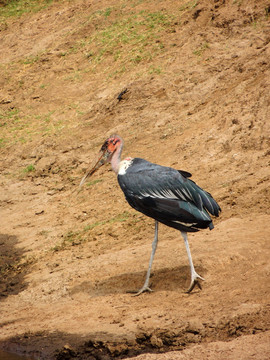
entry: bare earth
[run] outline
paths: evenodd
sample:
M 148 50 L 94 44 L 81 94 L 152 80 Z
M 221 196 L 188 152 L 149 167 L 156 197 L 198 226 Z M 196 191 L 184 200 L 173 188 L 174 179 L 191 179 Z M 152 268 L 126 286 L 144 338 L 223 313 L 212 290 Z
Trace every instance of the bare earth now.
M 132 357 L 141 360 L 160 359 L 270 359 L 270 208 L 270 19 L 270 2 L 265 0 L 223 1 L 89 1 L 56 1 L 46 8 L 2 21 L 0 36 L 0 79 L 1 223 L 0 246 L 0 349 L 26 354 L 37 359 L 107 359 Z M 109 166 L 102 168 L 81 191 L 78 186 L 86 168 L 91 164 L 105 138 L 112 133 L 119 133 L 125 140 L 124 156 L 142 157 L 153 162 L 192 172 L 193 180 L 213 195 L 222 208 L 222 215 L 214 221 L 215 229 L 188 235 L 196 271 L 206 279 L 201 290 L 197 289 L 186 295 L 190 280 L 188 261 L 180 232 L 160 225 L 160 241 L 153 267 L 152 284 L 153 292 L 134 297 L 127 291 L 138 290 L 143 284 L 148 264 L 154 232 L 154 222 L 129 207 Z M 129 30 L 136 40 L 135 29 L 141 36 L 135 44 L 128 39 L 119 42 L 98 58 L 99 50 L 107 44 L 104 31 L 109 28 L 115 36 L 121 37 L 126 29 L 124 19 L 134 20 L 144 17 L 145 24 L 134 23 Z M 156 29 L 156 35 L 149 38 L 142 48 L 143 34 L 150 34 L 151 29 Z M 120 101 L 116 98 L 127 88 Z

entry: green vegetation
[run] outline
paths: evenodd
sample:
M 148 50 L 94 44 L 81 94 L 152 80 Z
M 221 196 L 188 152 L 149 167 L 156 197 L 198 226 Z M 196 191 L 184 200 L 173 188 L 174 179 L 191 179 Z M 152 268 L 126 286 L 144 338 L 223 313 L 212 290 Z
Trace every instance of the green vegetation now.
M 18 113 L 19 115 L 19 110 L 16 108 L 10 108 L 12 109 L 4 110 L 0 110 L 0 127 L 3 126 L 7 125 L 8 123 L 17 121 L 19 118 Z
M 42 135 L 43 137 L 48 136 L 56 135 L 60 134 L 63 129 L 66 129 L 73 124 L 64 121 L 63 114 L 71 111 L 78 117 L 83 115 L 84 113 L 78 104 L 73 103 L 58 109 L 57 114 L 55 110 L 37 114 L 34 113 L 35 109 L 31 107 L 23 111 L 17 108 L 3 109 L 0 108 L 0 148 L 20 143 L 30 142 L 36 136 Z
M 24 140 L 25 131 L 24 131 L 24 135 L 22 137 L 21 130 L 23 130 L 27 127 L 27 123 L 24 122 L 19 115 L 20 111 L 16 108 L 11 108 L 4 110 L 0 109 L 0 126 L 1 134 L 0 147 L 2 147 L 6 145 L 11 142 L 24 142 L 25 138 Z
M 236 4 L 240 7 L 242 3 L 242 0 L 233 0 L 233 4 Z
M 80 28 L 76 27 L 72 32 L 65 34 L 64 42 L 70 45 L 61 47 L 56 61 L 63 60 L 63 65 L 67 70 L 57 79 L 67 82 L 82 82 L 93 73 L 101 71 L 105 78 L 115 78 L 140 65 L 148 64 L 147 68 L 140 67 L 137 72 L 137 76 L 142 76 L 146 72 L 155 75 L 160 75 L 163 71 L 162 65 L 152 66 L 152 60 L 166 51 L 166 45 L 163 41 L 164 34 L 174 31 L 175 23 L 179 22 L 180 12 L 172 14 L 164 9 L 155 11 L 138 9 L 137 6 L 141 4 L 142 0 L 135 0 L 127 3 L 123 2 L 93 12 L 90 7 Z M 28 100 L 27 108 L 23 104 L 20 110 L 11 106 L 0 109 L 0 148 L 32 141 L 38 136 L 49 136 L 62 134 L 67 129 L 74 126 L 74 119 L 68 123 L 65 118 L 71 119 L 70 113 L 73 111 L 76 117 L 84 115 L 86 110 L 76 105 L 70 107 L 66 104 L 54 112 L 50 111 L 38 112 L 36 105 L 46 95 L 46 91 L 54 85 L 48 83 L 47 77 L 42 79 L 40 83 L 29 84 L 29 79 L 38 71 L 43 71 L 44 63 L 51 60 L 52 52 L 48 47 L 36 53 L 23 55 L 20 59 L 1 65 L 2 74 L 5 78 L 5 82 L 15 93 L 23 91 Z M 24 14 L 40 11 L 48 7 L 55 0 L 6 0 L 0 8 L 0 23 L 6 21 L 10 17 L 18 17 Z M 69 57 L 75 57 L 80 66 L 68 68 Z M 91 31 L 82 31 L 90 25 L 95 25 Z
M 86 183 L 86 186 L 91 186 L 103 181 L 102 179 L 96 179 L 91 181 L 90 181 Z
M 150 66 L 149 70 L 149 74 L 161 74 L 162 72 L 162 70 L 160 66 L 156 67 Z
M 5 138 L 0 138 L 0 148 L 5 146 L 6 140 Z
M 39 55 L 34 55 L 36 56 L 31 56 L 27 57 L 24 59 L 20 60 L 21 63 L 25 65 L 29 65 L 29 64 L 31 65 L 39 61 L 40 58 Z
M 35 166 L 32 164 L 29 165 L 22 171 L 27 174 L 28 173 L 36 171 L 35 170 Z
M 10 100 L 10 108 L 0 107 L 0 148 L 34 141 L 38 137 L 59 136 L 65 133 L 69 128 L 73 128 L 79 116 L 85 115 L 87 111 L 87 106 L 63 103 L 62 107 L 55 110 L 53 102 L 48 108 L 38 106 L 44 101 L 48 101 L 47 91 L 54 89 L 54 85 L 51 81 L 52 62 L 62 69 L 55 77 L 58 86 L 64 87 L 70 83 L 83 82 L 93 74 L 102 72 L 103 82 L 107 79 L 119 77 L 123 74 L 135 69 L 136 76 L 140 77 L 148 74 L 158 76 L 165 72 L 166 52 L 170 45 L 165 42 L 166 34 L 175 32 L 175 28 L 183 15 L 183 10 L 191 10 L 197 5 L 198 1 L 194 0 L 186 2 L 183 6 L 173 13 L 169 9 L 144 10 L 138 5 L 143 4 L 143 0 L 132 0 L 128 2 L 123 2 L 112 4 L 102 9 L 95 11 L 90 7 L 79 25 L 63 35 L 56 48 L 47 47 L 35 53 L 27 52 L 18 59 L 1 64 L 1 73 L 13 94 Z M 42 11 L 55 1 L 53 0 L 5 0 L 0 10 L 0 23 L 10 17 L 18 17 L 24 14 Z M 17 104 L 22 100 L 19 96 L 15 98 L 16 91 L 28 100 L 20 105 L 20 109 L 15 108 L 13 104 Z M 38 71 L 42 75 L 39 81 L 30 81 Z M 193 52 L 199 55 L 205 50 L 201 48 Z M 156 64 L 152 61 L 161 56 L 161 61 Z M 69 66 L 69 62 L 73 64 L 76 56 L 76 65 Z
M 198 4 L 198 0 L 192 0 L 190 1 L 189 1 L 183 5 L 181 6 L 179 10 L 182 11 L 194 9 Z
M 84 231 L 88 231 L 98 226 L 108 224 L 112 224 L 118 222 L 123 222 L 127 220 L 129 216 L 129 213 L 127 212 L 123 212 L 125 213 L 120 214 L 113 218 L 109 220 L 102 221 L 96 222 L 92 224 L 85 226 Z
M 206 42 L 205 42 L 201 44 L 197 49 L 193 51 L 193 54 L 197 56 L 201 56 L 206 50 L 207 49 L 209 48 L 209 44 Z
M 26 0 L 28 1 L 22 0 L 12 0 L 10 1 L 4 1 L 4 6 L 0 7 L 0 21 L 3 21 L 4 18 L 14 17 L 14 16 L 18 17 L 25 13 L 33 12 L 37 12 L 41 10 L 42 9 L 46 8 L 54 1 L 52 0 Z
M 130 216 L 129 212 L 124 212 L 108 220 L 100 221 L 87 225 L 81 230 L 75 231 L 68 231 L 66 234 L 62 235 L 63 239 L 61 243 L 50 249 L 53 251 L 60 251 L 66 248 L 71 245 L 71 246 L 75 246 L 80 244 L 88 240 L 88 236 L 87 233 L 97 227 L 126 221 L 129 217 Z
M 39 121 L 38 127 L 33 127 L 33 119 L 41 120 L 41 116 L 26 115 L 22 114 L 20 110 L 16 108 L 9 108 L 11 109 L 1 110 L 0 108 L 0 125 L 1 135 L 0 146 L 9 145 L 17 143 L 24 143 L 31 140 L 32 135 L 39 132 L 38 129 L 39 128 L 41 132 L 46 132 L 47 130 L 44 124 L 46 124 L 50 121 L 50 117 L 51 113 L 44 115 L 43 121 Z
M 40 89 L 45 89 L 50 85 L 46 84 L 41 84 L 40 87 Z
M 150 61 L 159 54 L 165 51 L 165 47 L 160 38 L 161 35 L 172 27 L 176 20 L 176 16 L 164 11 L 151 12 L 144 10 L 137 12 L 131 12 L 124 16 L 120 10 L 109 8 L 103 11 L 97 11 L 89 17 L 88 22 L 96 22 L 96 30 L 91 37 L 82 40 L 78 40 L 76 44 L 71 47 L 68 53 L 83 50 L 85 55 L 89 60 L 92 71 L 97 68 L 99 64 L 109 63 L 111 69 L 117 65 L 117 69 L 109 75 L 116 74 L 125 72 L 128 68 L 133 67 L 145 61 Z M 114 13 L 113 21 L 109 16 Z
M 68 231 L 66 234 L 62 235 L 63 239 L 61 243 L 50 249 L 53 251 L 60 251 L 64 249 L 70 245 L 73 246 L 78 245 L 81 243 L 82 239 L 81 232 L 77 231 L 78 232 L 72 231 Z
M 111 8 L 107 8 L 104 12 L 104 16 L 106 17 L 110 16 L 112 9 Z

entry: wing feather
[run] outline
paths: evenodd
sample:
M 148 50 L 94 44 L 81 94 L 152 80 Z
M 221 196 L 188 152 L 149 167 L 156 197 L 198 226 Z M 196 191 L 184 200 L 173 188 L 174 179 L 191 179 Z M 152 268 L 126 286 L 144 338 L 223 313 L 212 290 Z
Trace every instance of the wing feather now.
M 213 215 L 218 216 L 220 209 L 218 205 L 209 193 L 200 188 L 196 183 L 189 179 L 178 171 L 168 167 L 163 167 L 146 161 L 146 160 L 135 158 L 131 167 L 129 167 L 124 175 L 118 175 L 118 179 L 120 186 L 125 194 L 127 200 L 131 206 L 142 213 L 168 225 L 184 231 L 198 231 L 200 228 L 213 227 L 211 218 L 209 213 Z

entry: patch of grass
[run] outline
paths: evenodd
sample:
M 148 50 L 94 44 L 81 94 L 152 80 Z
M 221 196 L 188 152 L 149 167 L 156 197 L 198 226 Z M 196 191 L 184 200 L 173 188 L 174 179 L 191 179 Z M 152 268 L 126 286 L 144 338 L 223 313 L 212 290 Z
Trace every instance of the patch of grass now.
M 32 164 L 28 165 L 25 169 L 24 167 L 23 171 L 25 174 L 32 172 L 36 171 L 35 170 L 35 166 Z
M 99 221 L 89 225 L 85 226 L 84 231 L 88 231 L 98 226 L 104 225 L 107 224 L 112 224 L 118 222 L 122 222 L 126 221 L 129 217 L 131 215 L 127 212 L 124 212 L 109 220 Z
M 43 120 L 47 123 L 51 121 L 51 116 L 54 112 L 55 111 L 52 111 L 48 112 L 48 113 L 44 115 L 44 119 Z
M 21 123 L 20 125 L 19 110 L 16 108 L 10 108 L 12 109 L 2 110 L 0 108 L 0 127 L 2 135 L 0 143 L 0 146 L 3 147 L 8 144 L 9 141 L 11 137 L 14 137 L 14 130 L 19 128 L 23 125 Z
M 19 142 L 23 143 L 25 140 L 24 136 L 28 132 L 24 130 L 29 126 L 20 115 L 19 109 L 15 108 L 11 108 L 6 110 L 0 110 L 0 120 L 1 138 L 2 140 L 0 145 L 3 147 L 15 142 Z
M 107 221 L 100 221 L 96 222 L 92 224 L 86 225 L 83 230 L 86 232 L 87 231 L 94 229 L 95 227 L 103 225 L 107 223 Z
M 102 179 L 97 179 L 90 181 L 86 183 L 86 186 L 90 186 L 94 185 L 103 181 Z
M 40 120 L 41 122 L 48 123 L 51 121 L 51 116 L 54 112 L 55 111 L 51 111 L 45 114 L 39 115 L 37 115 L 33 117 L 37 120 Z
M 37 12 L 48 7 L 52 2 L 53 4 L 53 0 L 26 0 L 28 1 L 22 0 L 9 0 L 11 1 L 5 1 L 4 6 L 0 7 L 0 22 L 4 20 L 3 19 L 11 17 L 19 17 L 24 14 L 27 13 L 33 12 Z
M 74 243 L 75 240 L 79 240 L 77 239 L 80 238 L 80 233 L 77 231 L 78 232 L 70 231 L 68 232 L 64 235 L 64 239 L 63 241 L 65 242 Z
M 46 84 L 41 84 L 40 87 L 40 89 L 45 89 L 50 85 Z
M 114 71 L 110 72 L 107 77 L 108 78 L 114 78 L 119 76 L 127 71 L 127 69 L 125 65 L 122 66 Z
M 131 215 L 127 212 L 124 212 L 108 220 L 100 221 L 87 225 L 81 230 L 75 231 L 68 231 L 66 234 L 62 235 L 63 239 L 61 243 L 51 248 L 51 251 L 59 251 L 63 250 L 71 245 L 71 246 L 75 246 L 80 244 L 83 242 L 87 241 L 87 237 L 86 233 L 97 227 L 109 224 L 117 223 L 126 221 L 129 217 Z
M 13 145 L 17 143 L 25 143 L 32 140 L 32 136 L 40 132 L 46 133 L 45 125 L 47 126 L 48 119 L 49 118 L 45 118 L 47 121 L 41 122 L 37 122 L 34 120 L 39 118 L 38 116 L 21 114 L 23 113 L 20 110 L 16 108 L 5 109 L 0 110 L 0 124 L 1 136 L 0 134 L 2 140 L 0 144 L 1 147 Z
M 4 138 L 0 138 L 0 147 L 4 147 L 7 140 Z
M 82 71 L 80 70 L 73 70 L 73 72 L 69 75 L 64 78 L 65 81 L 70 81 L 74 82 L 77 81 L 81 81 L 82 79 Z
M 45 136 L 49 136 L 59 134 L 63 129 L 67 127 L 67 126 L 63 120 L 59 120 L 55 114 L 55 110 L 53 111 L 49 111 L 48 113 L 36 115 L 29 117 L 29 123 L 33 124 L 32 125 L 31 128 L 31 132 L 28 134 L 40 134 L 44 137 Z
M 112 224 L 111 223 L 119 222 L 123 222 L 127 220 L 129 218 L 130 214 L 130 213 L 126 211 L 109 220 L 108 223 Z
M 191 0 L 193 1 L 189 1 L 181 6 L 179 9 L 179 11 L 182 11 L 194 9 L 198 4 L 198 0 Z
M 81 116 L 85 114 L 85 113 L 82 109 L 81 111 L 80 104 L 78 103 L 72 103 L 68 105 L 68 109 L 72 109 L 75 110 L 76 114 Z
M 32 141 L 32 138 L 37 135 L 48 136 L 52 134 L 57 134 L 64 128 L 63 121 L 56 118 L 57 117 L 52 117 L 55 111 L 50 111 L 44 114 L 40 114 L 36 115 L 32 113 L 33 109 L 30 108 L 31 112 L 27 114 L 23 114 L 19 109 L 14 108 L 6 110 L 0 110 L 0 128 L 1 132 L 0 136 L 2 140 L 0 145 L 1 147 L 13 145 L 17 143 L 24 143 Z
M 113 8 L 107 8 L 106 10 L 105 8 L 104 15 L 106 17 L 110 16 L 112 9 Z
M 207 49 L 209 48 L 209 44 L 206 42 L 205 42 L 201 44 L 197 49 L 193 51 L 193 54 L 197 56 L 201 56 L 206 50 Z
M 149 74 L 158 74 L 158 75 L 162 73 L 162 70 L 160 66 L 154 67 L 155 66 L 150 66 L 149 70 Z
M 111 72 L 110 76 L 118 73 L 121 68 L 121 73 L 143 62 L 150 61 L 156 56 L 165 51 L 165 46 L 160 40 L 161 35 L 173 26 L 176 20 L 176 15 L 163 11 L 150 12 L 146 10 L 142 10 L 138 12 L 129 12 L 125 17 L 120 10 L 109 8 L 103 11 L 95 12 L 88 20 L 96 22 L 96 30 L 91 37 L 83 40 L 79 40 L 74 46 L 76 49 L 80 48 L 89 60 L 91 72 L 93 71 L 102 63 L 108 63 Z M 113 9 L 115 16 L 113 22 L 110 16 Z
M 239 6 L 239 8 L 242 4 L 242 0 L 233 0 L 233 4 L 235 4 Z
M 39 55 L 32 55 L 34 56 L 29 56 L 19 61 L 23 64 L 26 65 L 31 65 L 39 61 L 40 57 Z
M 61 243 L 51 248 L 51 251 L 58 252 L 56 251 L 60 251 L 66 248 L 71 245 L 71 246 L 75 246 L 80 244 L 82 241 L 81 231 L 68 231 L 66 234 L 62 235 L 63 239 Z
M 2 126 L 10 124 L 12 122 L 14 122 L 19 119 L 18 114 L 19 114 L 19 110 L 16 108 L 12 108 L 4 111 L 0 111 L 0 126 Z

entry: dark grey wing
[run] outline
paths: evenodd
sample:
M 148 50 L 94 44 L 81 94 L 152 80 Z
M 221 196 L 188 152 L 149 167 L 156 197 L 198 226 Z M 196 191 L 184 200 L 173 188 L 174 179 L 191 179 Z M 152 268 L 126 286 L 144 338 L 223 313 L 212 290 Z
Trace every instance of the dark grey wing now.
M 163 167 L 137 158 L 133 160 L 132 167 L 129 167 L 124 175 L 119 175 L 118 179 L 120 186 L 125 194 L 127 200 L 132 207 L 141 212 L 169 226 L 185 231 L 198 231 L 200 228 L 213 227 L 211 218 L 206 210 L 211 213 L 215 211 L 212 202 L 216 203 L 209 193 L 205 192 L 192 181 L 188 179 L 176 170 L 168 167 Z

